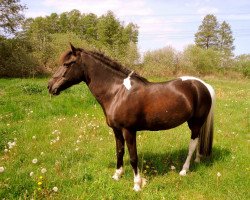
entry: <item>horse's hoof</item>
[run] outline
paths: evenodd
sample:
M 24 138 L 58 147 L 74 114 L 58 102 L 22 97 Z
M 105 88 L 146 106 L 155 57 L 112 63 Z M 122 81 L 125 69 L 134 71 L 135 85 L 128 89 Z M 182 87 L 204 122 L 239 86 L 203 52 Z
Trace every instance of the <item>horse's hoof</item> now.
M 124 173 L 124 169 L 122 167 L 118 169 L 117 168 L 113 176 L 112 177 L 113 179 L 117 181 L 121 178 Z
M 186 176 L 187 172 L 187 170 L 184 170 L 184 169 L 180 171 L 179 175 L 182 176 Z
M 137 192 L 141 191 L 142 188 L 147 184 L 147 180 L 144 178 L 140 178 L 140 181 L 136 182 L 135 182 L 133 190 Z
M 116 174 L 115 173 L 112 177 L 113 180 L 118 181 L 119 181 L 120 177 Z
M 136 184 L 135 184 L 133 189 L 136 193 L 137 192 L 141 191 L 141 189 L 140 185 Z

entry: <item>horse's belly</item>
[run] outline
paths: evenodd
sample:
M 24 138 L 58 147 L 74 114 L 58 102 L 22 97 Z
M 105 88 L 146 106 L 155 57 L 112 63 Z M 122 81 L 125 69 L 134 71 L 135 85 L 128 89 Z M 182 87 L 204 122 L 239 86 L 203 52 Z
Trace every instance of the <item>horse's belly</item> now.
M 188 116 L 187 116 L 181 115 L 183 116 L 164 116 L 162 117 L 158 116 L 153 118 L 147 119 L 146 120 L 139 128 L 138 130 L 152 130 L 150 131 L 165 130 L 170 129 L 178 126 L 182 124 L 188 120 Z

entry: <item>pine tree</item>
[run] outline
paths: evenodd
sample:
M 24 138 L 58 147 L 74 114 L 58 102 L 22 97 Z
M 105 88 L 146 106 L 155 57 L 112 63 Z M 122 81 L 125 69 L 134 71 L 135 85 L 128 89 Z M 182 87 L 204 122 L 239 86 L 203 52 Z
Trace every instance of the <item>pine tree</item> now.
M 201 25 L 199 27 L 198 31 L 195 35 L 195 42 L 197 46 L 207 49 L 211 47 L 218 48 L 218 38 L 219 24 L 215 15 L 209 14 L 204 17 L 204 18 Z
M 233 57 L 233 52 L 234 48 L 235 48 L 233 44 L 234 40 L 231 29 L 230 25 L 226 22 L 224 20 L 220 26 L 219 32 L 219 49 L 223 54 L 223 55 L 231 57 L 232 55 Z

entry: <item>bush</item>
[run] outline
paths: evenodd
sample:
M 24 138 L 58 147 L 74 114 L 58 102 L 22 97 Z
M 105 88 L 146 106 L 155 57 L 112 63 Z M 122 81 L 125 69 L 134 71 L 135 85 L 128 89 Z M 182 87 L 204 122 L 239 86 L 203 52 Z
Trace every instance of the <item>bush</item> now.
M 243 74 L 245 77 L 250 78 L 250 54 L 245 54 L 241 55 L 237 57 L 236 56 L 235 63 L 235 70 Z
M 144 66 L 144 74 L 152 76 L 156 76 L 169 75 L 175 73 L 176 69 L 175 70 L 176 64 L 176 51 L 170 46 L 157 50 L 153 51 L 149 51 L 145 53 L 144 58 L 143 64 Z
M 181 64 L 183 69 L 189 71 L 195 72 L 201 74 L 209 74 L 213 72 L 220 67 L 220 54 L 218 51 L 211 49 L 213 48 L 205 49 L 204 49 L 194 45 L 189 45 L 188 47 L 184 49 L 182 56 L 182 62 Z
M 1 38 L 0 43 L 0 77 L 24 77 L 31 76 L 35 73 L 37 65 L 37 63 L 29 51 L 29 45 L 25 42 L 19 39 L 7 39 Z

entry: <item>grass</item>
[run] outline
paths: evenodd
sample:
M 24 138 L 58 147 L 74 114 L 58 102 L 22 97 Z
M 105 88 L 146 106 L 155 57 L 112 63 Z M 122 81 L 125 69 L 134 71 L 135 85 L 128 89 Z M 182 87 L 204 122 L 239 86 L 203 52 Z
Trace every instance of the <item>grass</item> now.
M 192 163 L 190 171 L 186 177 L 180 177 L 178 173 L 181 169 L 186 157 L 190 134 L 186 124 L 172 130 L 156 132 L 138 132 L 138 151 L 140 160 L 139 167 L 148 183 L 141 192 L 136 193 L 132 190 L 133 184 L 133 175 L 127 151 L 125 157 L 125 167 L 126 173 L 122 179 L 117 183 L 110 178 L 114 172 L 116 163 L 115 156 L 115 141 L 111 129 L 107 126 L 101 109 L 84 84 L 77 85 L 67 90 L 57 97 L 53 98 L 49 96 L 46 88 L 47 80 L 43 79 L 0 79 L 0 166 L 4 167 L 4 172 L 0 173 L 0 199 L 149 199 L 250 199 L 249 189 L 250 181 L 249 177 L 250 163 L 249 149 L 250 137 L 249 111 L 250 95 L 250 80 L 221 80 L 214 78 L 205 80 L 213 85 L 216 90 L 217 96 L 215 119 L 215 133 L 213 153 L 212 157 L 204 160 L 199 164 Z M 44 167 L 48 171 L 45 173 L 40 172 Z M 32 163 L 32 159 L 37 159 L 37 163 Z M 53 191 L 54 186 L 58 188 L 57 192 Z M 171 166 L 175 166 L 176 170 L 171 170 Z

